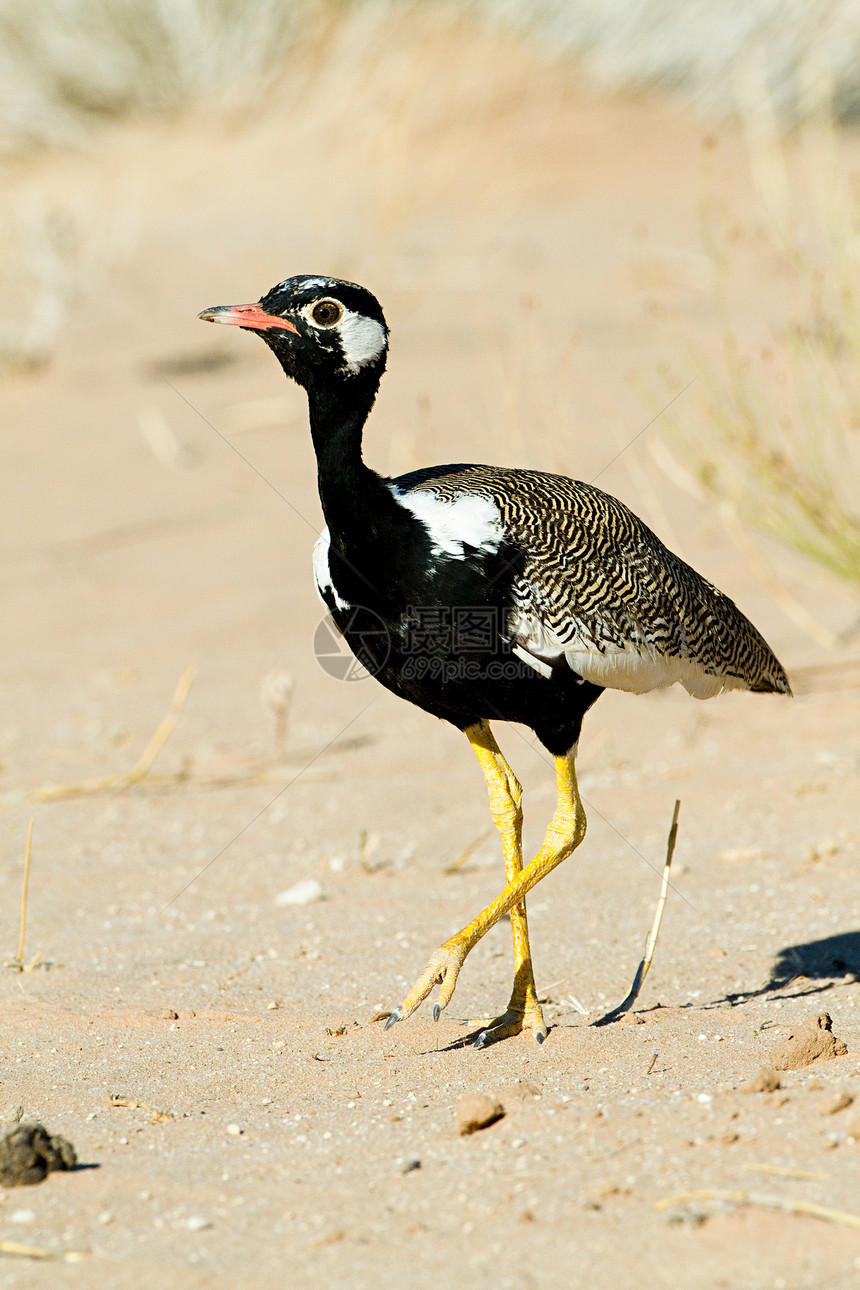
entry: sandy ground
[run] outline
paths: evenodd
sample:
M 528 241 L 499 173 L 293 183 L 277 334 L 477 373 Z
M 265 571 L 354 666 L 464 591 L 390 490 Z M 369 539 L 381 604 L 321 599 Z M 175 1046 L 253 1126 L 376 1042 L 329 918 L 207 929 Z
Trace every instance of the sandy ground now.
M 0 1258 L 0 1287 L 488 1287 L 842 1288 L 860 1284 L 860 1231 L 768 1205 L 805 1202 L 860 1214 L 860 900 L 857 893 L 858 692 L 809 675 L 821 652 L 779 612 L 713 520 L 649 466 L 646 435 L 600 477 L 748 611 L 801 682 L 794 703 L 742 694 L 700 705 L 681 692 L 643 698 L 607 693 L 587 719 L 580 764 L 591 829 L 580 852 L 533 894 L 529 913 L 539 981 L 553 1029 L 541 1049 L 525 1036 L 479 1052 L 463 1040 L 508 997 L 511 952 L 505 923 L 471 954 L 449 1011 L 434 1025 L 426 1008 L 388 1033 L 372 1016 L 398 1002 L 434 948 L 497 893 L 503 872 L 478 770 L 462 737 L 366 681 L 336 682 L 313 657 L 319 613 L 309 571 L 319 512 L 303 400 L 253 337 L 201 327 L 200 308 L 253 298 L 292 271 L 344 272 L 378 290 L 394 332 L 390 368 L 368 437 L 368 458 L 382 470 L 466 457 L 552 467 L 591 479 L 653 415 L 635 377 L 685 358 L 655 323 L 667 301 L 704 350 L 712 340 L 697 229 L 703 153 L 717 157 L 718 183 L 745 202 L 738 141 L 724 131 L 703 150 L 704 127 L 659 103 L 570 96 L 558 103 L 552 144 L 531 206 L 478 214 L 473 242 L 458 256 L 431 221 L 420 236 L 325 246 L 328 229 L 355 216 L 347 171 L 341 184 L 279 116 L 219 137 L 195 125 L 116 136 L 94 157 L 52 163 L 58 185 L 74 169 L 95 193 L 137 193 L 138 247 L 73 314 L 51 369 L 0 389 L 6 450 L 2 548 L 3 639 L 0 934 L 4 958 L 15 954 L 27 818 L 36 818 L 25 962 L 0 977 L 0 1117 L 38 1119 L 73 1141 L 84 1168 L 0 1195 L 0 1239 L 87 1257 L 66 1265 Z M 121 773 L 135 764 L 188 664 L 197 669 L 184 712 L 152 772 L 184 780 L 44 802 L 39 786 Z M 650 925 L 674 799 L 683 800 L 673 893 L 638 1017 L 602 1029 L 588 1023 L 625 995 Z M 783 1076 L 778 1092 L 743 1091 L 793 1025 L 827 1009 L 849 1055 Z M 536 847 L 552 807 L 552 770 L 527 731 L 499 732 L 524 785 L 528 843 Z M 836 629 L 851 615 L 834 590 L 775 552 L 795 590 Z M 506 1118 L 468 1138 L 455 1132 L 458 1100 L 479 1091 L 501 1098 Z M 266 676 L 289 671 L 295 693 L 283 747 L 261 694 Z M 278 904 L 278 893 L 315 878 L 324 898 L 303 907 Z M 702 1188 L 754 1194 L 756 1205 L 694 1199 L 656 1205 Z M 327 182 L 328 227 L 315 224 L 308 194 Z M 859 1101 L 833 1112 L 842 1092 Z

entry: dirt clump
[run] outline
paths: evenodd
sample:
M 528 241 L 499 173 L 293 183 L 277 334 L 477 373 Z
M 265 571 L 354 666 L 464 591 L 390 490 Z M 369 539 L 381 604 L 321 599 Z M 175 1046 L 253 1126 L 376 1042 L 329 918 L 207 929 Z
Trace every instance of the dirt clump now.
M 771 1064 L 775 1070 L 797 1070 L 820 1060 L 826 1060 L 845 1055 L 848 1050 L 846 1043 L 832 1033 L 832 1019 L 828 1013 L 822 1013 L 807 1020 L 798 1027 L 782 1042 L 775 1047 L 771 1055 Z
M 71 1143 L 60 1135 L 50 1135 L 43 1125 L 35 1123 L 19 1123 L 6 1127 L 0 1134 L 0 1185 L 7 1187 L 36 1184 L 44 1181 L 50 1171 L 71 1170 L 77 1164 L 77 1155 Z
M 755 1077 L 743 1087 L 742 1091 L 749 1093 L 770 1093 L 781 1089 L 781 1082 L 776 1070 L 771 1067 L 763 1066 Z
M 461 1099 L 457 1106 L 456 1115 L 458 1133 L 462 1136 L 468 1135 L 487 1127 L 504 1117 L 505 1111 L 501 1103 L 485 1094 L 473 1094 Z
M 852 1106 L 855 1100 L 853 1095 L 843 1091 L 839 1093 L 825 1105 L 821 1109 L 820 1115 L 825 1116 L 834 1115 Z

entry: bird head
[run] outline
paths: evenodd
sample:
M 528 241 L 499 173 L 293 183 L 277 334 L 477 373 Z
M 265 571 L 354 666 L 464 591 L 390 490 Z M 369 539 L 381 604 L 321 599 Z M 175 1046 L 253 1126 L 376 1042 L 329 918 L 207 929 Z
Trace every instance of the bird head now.
M 369 291 L 351 282 L 322 276 L 298 275 L 285 280 L 273 288 L 255 304 L 211 307 L 200 313 L 201 320 L 234 325 L 259 333 L 278 358 L 287 375 L 307 388 L 323 382 L 351 381 L 360 376 L 371 376 L 378 382 L 386 363 L 388 329 L 379 303 Z

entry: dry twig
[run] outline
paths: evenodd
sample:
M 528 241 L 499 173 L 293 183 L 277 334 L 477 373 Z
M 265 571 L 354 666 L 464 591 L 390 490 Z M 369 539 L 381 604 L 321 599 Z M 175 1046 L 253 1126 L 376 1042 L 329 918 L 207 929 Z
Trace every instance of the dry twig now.
M 640 992 L 652 962 L 668 894 L 670 873 L 677 837 L 680 800 L 676 800 L 667 843 L 667 851 L 660 893 L 651 930 L 646 943 L 645 954 L 638 967 L 629 993 L 623 1002 L 595 1022 L 594 1025 L 603 1025 L 615 1020 L 629 1010 Z
M 83 1251 L 66 1251 L 56 1252 L 41 1248 L 10 1241 L 0 1240 L 0 1254 L 44 1261 L 78 1262 L 88 1257 L 88 1253 Z
M 25 939 L 29 880 L 34 819 L 29 820 L 25 853 L 19 940 L 17 953 L 14 959 L 6 963 L 5 966 L 20 971 L 26 971 L 23 961 L 23 955 Z M 36 959 L 28 966 L 32 967 L 35 963 Z
M 174 1111 L 154 1107 L 148 1104 L 116 1095 L 112 1095 L 109 1100 L 112 1108 L 139 1109 L 150 1112 L 152 1116 L 152 1123 L 164 1122 L 176 1118 Z
M 183 672 L 175 689 L 169 712 L 162 720 L 133 767 L 127 773 L 82 781 L 43 786 L 35 795 L 41 801 L 55 801 L 70 797 L 92 795 L 121 790 L 151 779 L 149 773 L 154 761 L 176 727 L 186 702 L 195 674 L 194 666 L 190 666 Z
M 825 1180 L 828 1175 L 822 1172 L 805 1171 L 781 1166 L 751 1162 L 744 1162 L 743 1169 L 777 1176 L 808 1180 Z
M 491 830 L 488 828 L 483 831 L 465 847 L 457 857 L 443 867 L 442 873 L 450 875 L 460 871 L 476 850 L 487 838 L 490 834 Z
M 814 1203 L 790 1199 L 763 1193 L 717 1189 L 698 1189 L 656 1202 L 655 1209 L 663 1210 L 694 1200 L 716 1200 L 727 1201 L 740 1205 L 748 1205 L 791 1213 L 804 1214 L 845 1227 L 860 1228 L 860 1216 Z

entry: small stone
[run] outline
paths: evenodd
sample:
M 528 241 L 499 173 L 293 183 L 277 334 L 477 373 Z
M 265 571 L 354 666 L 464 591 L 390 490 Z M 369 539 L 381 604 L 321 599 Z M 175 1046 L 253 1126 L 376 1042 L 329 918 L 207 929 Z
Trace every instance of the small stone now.
M 834 1115 L 854 1104 L 854 1096 L 846 1092 L 840 1092 L 834 1099 L 823 1106 L 820 1112 L 822 1116 Z
M 541 1087 L 526 1079 L 518 1078 L 498 1092 L 498 1101 L 504 1106 L 514 1101 L 520 1100 L 524 1101 L 541 1097 Z
M 11 1222 L 18 1224 L 28 1224 L 34 1222 L 36 1218 L 36 1212 L 31 1209 L 22 1209 L 14 1210 L 10 1216 Z
M 186 1221 L 185 1225 L 188 1230 L 194 1232 L 201 1231 L 212 1227 L 212 1222 L 202 1215 L 192 1215 Z
M 400 1164 L 400 1172 L 405 1175 L 421 1168 L 421 1160 L 416 1157 L 409 1157 L 402 1160 Z
M 275 904 L 279 907 L 304 906 L 323 899 L 323 886 L 317 879 L 308 879 L 299 882 L 290 888 L 279 893 L 275 898 Z
M 270 1000 L 266 1006 L 268 1010 L 278 1010 L 280 1007 L 280 1003 L 276 1000 Z
M 796 1027 L 786 1040 L 776 1046 L 771 1055 L 772 1066 L 777 1070 L 797 1070 L 819 1060 L 826 1060 L 845 1055 L 848 1051 L 846 1043 L 832 1034 L 832 1021 L 829 1014 L 821 1013 Z
M 161 1019 L 174 1021 L 179 1019 L 179 1014 L 174 1010 L 169 1008 L 160 1011 L 157 1016 Z
M 484 1094 L 472 1094 L 460 1100 L 456 1108 L 457 1132 L 462 1136 L 468 1135 L 487 1127 L 504 1117 L 505 1113 L 503 1106 L 494 1099 Z
M 235 1123 L 232 1123 L 227 1126 L 226 1131 L 230 1136 L 238 1137 L 242 1135 L 243 1131 L 239 1125 Z
M 779 1076 L 775 1070 L 764 1065 L 758 1073 L 750 1082 L 743 1086 L 741 1091 L 748 1093 L 772 1093 L 782 1088 Z

